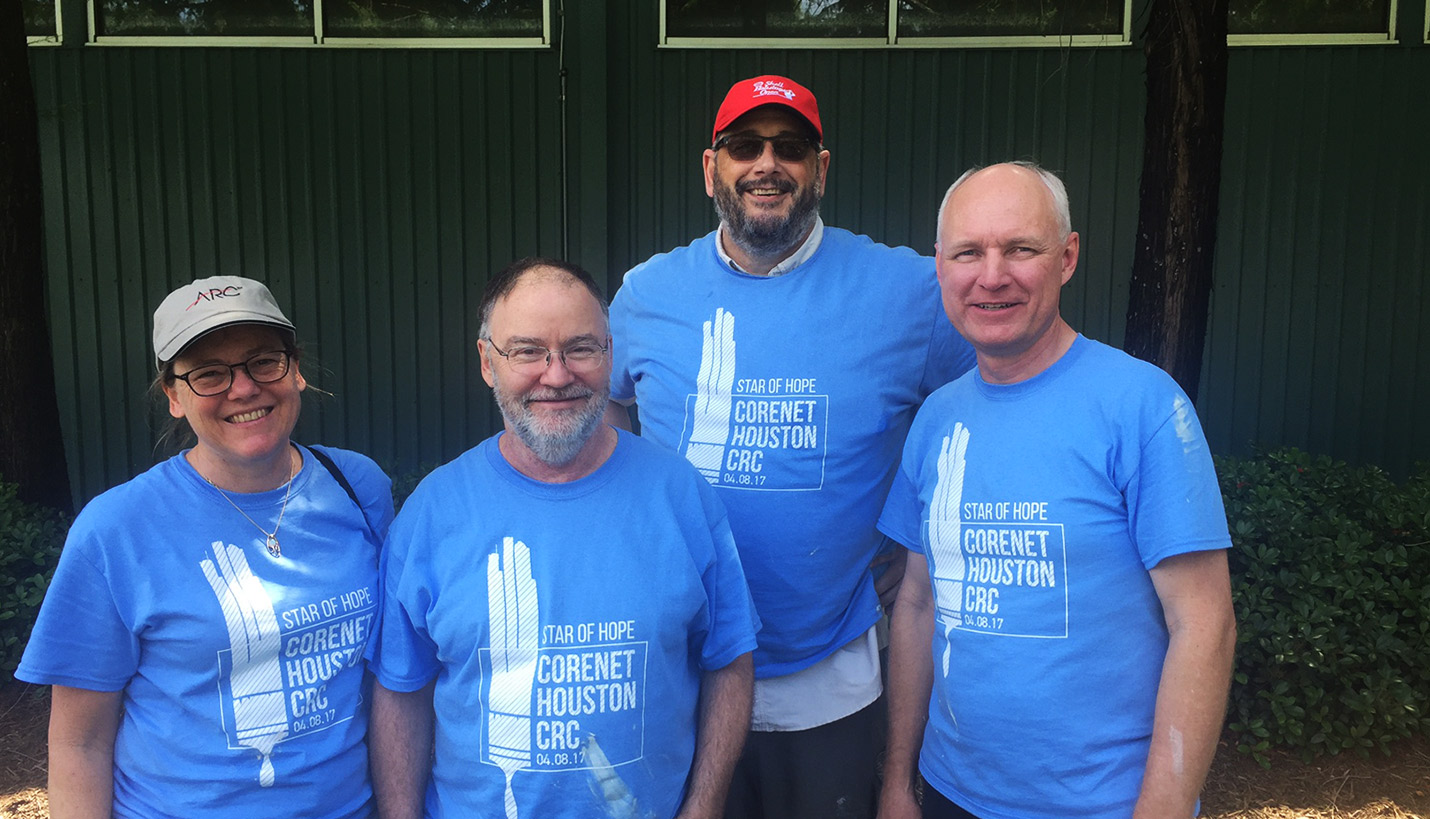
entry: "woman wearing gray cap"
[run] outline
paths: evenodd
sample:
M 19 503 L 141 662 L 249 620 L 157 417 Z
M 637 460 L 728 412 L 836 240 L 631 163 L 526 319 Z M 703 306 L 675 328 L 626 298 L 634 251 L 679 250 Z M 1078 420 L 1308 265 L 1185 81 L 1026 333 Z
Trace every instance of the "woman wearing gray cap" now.
M 367 722 L 363 658 L 377 607 L 377 552 L 393 513 L 389 480 L 371 460 L 352 452 L 296 446 L 291 440 L 305 387 L 292 325 L 262 283 L 240 277 L 215 277 L 191 283 L 169 295 L 154 314 L 154 343 L 168 412 L 193 430 L 194 446 L 94 499 L 77 517 L 16 677 L 53 686 L 50 732 L 50 804 L 54 817 L 367 817 L 373 811 L 364 744 Z

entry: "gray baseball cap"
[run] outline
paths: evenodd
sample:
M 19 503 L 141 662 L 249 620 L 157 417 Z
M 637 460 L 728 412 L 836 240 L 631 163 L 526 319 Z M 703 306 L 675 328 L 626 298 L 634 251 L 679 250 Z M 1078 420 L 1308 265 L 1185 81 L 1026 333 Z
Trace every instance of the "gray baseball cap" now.
M 235 324 L 264 324 L 294 334 L 294 325 L 283 313 L 268 288 L 260 281 L 236 276 L 215 276 L 194 281 L 170 293 L 154 313 L 153 343 L 159 365 L 175 358 L 185 347 L 209 332 Z

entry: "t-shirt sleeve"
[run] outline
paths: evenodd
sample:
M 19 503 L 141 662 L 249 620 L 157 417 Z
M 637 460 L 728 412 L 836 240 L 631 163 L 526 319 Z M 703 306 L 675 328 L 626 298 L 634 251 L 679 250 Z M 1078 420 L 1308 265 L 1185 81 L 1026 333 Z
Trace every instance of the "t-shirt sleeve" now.
M 400 692 L 416 691 L 434 679 L 439 670 L 435 646 L 426 630 L 425 603 L 430 597 L 425 587 L 425 567 L 411 557 L 410 546 L 420 536 L 409 523 L 416 511 L 404 507 L 404 516 L 393 523 L 381 556 L 380 567 L 382 609 L 380 630 L 371 661 L 371 668 L 378 681 L 389 690 Z
M 1165 400 L 1171 408 L 1141 446 L 1139 462 L 1128 484 L 1129 529 L 1144 565 L 1149 570 L 1168 557 L 1184 553 L 1229 548 L 1231 544 L 1221 493 L 1208 445 L 1191 403 L 1175 385 L 1171 385 Z
M 926 362 L 920 387 L 921 394 L 926 397 L 935 390 L 959 377 L 976 366 L 976 352 L 953 327 L 942 308 L 941 301 L 936 301 L 937 307 L 934 311 Z M 939 298 L 936 287 L 933 298 Z
M 125 687 L 136 672 L 139 658 L 139 641 L 122 614 L 112 591 L 111 578 L 92 559 L 91 553 L 102 547 L 98 531 L 90 527 L 82 516 L 72 527 L 56 571 L 47 591 L 31 637 L 15 677 L 34 683 L 65 686 L 97 691 L 119 691 Z
M 756 634 L 760 626 L 723 504 L 702 478 L 696 478 L 710 529 L 713 554 L 700 575 L 708 602 L 707 629 L 701 648 L 700 668 L 707 671 L 722 668 L 743 654 L 755 650 Z
M 610 323 L 613 342 L 612 357 L 612 368 L 610 384 L 610 398 L 618 402 L 625 403 L 635 399 L 635 386 L 630 367 L 630 354 L 631 298 L 628 284 L 624 284 L 614 297 L 610 306 Z
M 353 488 L 361 505 L 364 516 L 379 538 L 385 538 L 394 516 L 394 506 L 390 478 L 371 458 L 356 452 L 328 447 L 320 448 L 333 459 Z
M 882 512 L 876 524 L 878 529 L 886 535 L 914 552 L 923 553 L 922 534 L 922 515 L 917 486 L 908 471 L 912 468 L 909 459 L 913 437 L 905 446 L 904 459 L 896 473 Z

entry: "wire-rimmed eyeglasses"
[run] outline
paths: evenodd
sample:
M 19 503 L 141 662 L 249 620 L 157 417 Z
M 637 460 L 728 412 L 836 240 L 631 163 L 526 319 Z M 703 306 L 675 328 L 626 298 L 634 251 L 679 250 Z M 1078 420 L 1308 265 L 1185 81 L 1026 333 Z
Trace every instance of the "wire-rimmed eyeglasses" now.
M 506 351 L 501 350 L 489 336 L 486 340 L 494 351 L 506 359 L 513 371 L 528 375 L 543 372 L 549 367 L 554 353 L 559 358 L 566 369 L 574 373 L 584 374 L 596 370 L 609 348 L 592 342 L 581 342 L 560 350 L 556 350 L 534 345 L 515 345 Z

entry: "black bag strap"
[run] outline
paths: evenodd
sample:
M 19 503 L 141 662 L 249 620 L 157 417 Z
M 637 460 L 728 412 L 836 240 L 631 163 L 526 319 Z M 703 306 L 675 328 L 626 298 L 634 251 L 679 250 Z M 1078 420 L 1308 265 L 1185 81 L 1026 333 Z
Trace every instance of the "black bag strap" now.
M 350 482 L 332 458 L 328 455 L 315 447 L 304 445 L 305 449 L 314 456 L 316 460 L 324 466 L 342 488 L 357 507 L 366 525 L 376 542 L 381 543 L 381 539 L 372 525 L 363 506 Z

